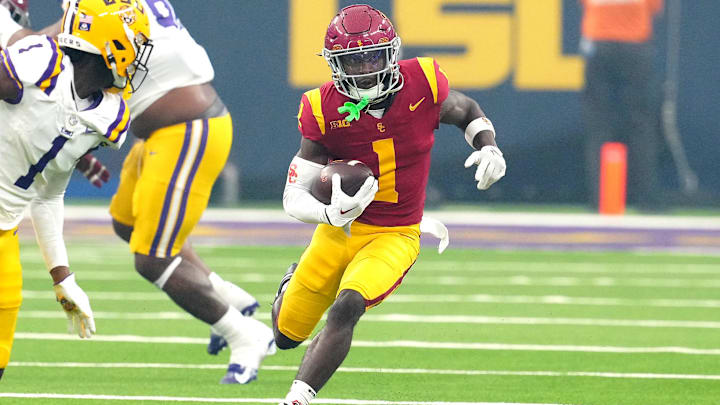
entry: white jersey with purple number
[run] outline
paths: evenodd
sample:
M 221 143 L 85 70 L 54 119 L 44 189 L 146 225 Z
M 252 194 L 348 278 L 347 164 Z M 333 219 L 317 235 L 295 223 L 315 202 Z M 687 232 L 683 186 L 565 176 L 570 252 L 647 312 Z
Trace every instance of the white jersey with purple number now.
M 64 55 L 54 40 L 44 35 L 26 37 L 0 52 L 0 68 L 15 84 L 18 90 L 18 97 L 0 101 L 0 230 L 12 229 L 20 222 L 25 209 L 33 199 L 62 195 L 78 160 L 90 150 L 103 145 L 119 148 L 123 142 L 130 124 L 130 110 L 120 95 L 106 92 L 98 92 L 87 99 L 79 99 L 75 91 L 73 66 L 68 56 Z
M 133 94 L 129 102 L 130 107 L 134 116 L 138 116 L 153 103 L 172 89 L 205 83 L 212 81 L 214 77 L 214 70 L 205 49 L 194 41 L 190 34 L 181 23 L 168 0 L 142 0 L 149 10 L 148 14 L 150 21 L 150 36 L 154 46 L 148 65 L 149 72 L 147 77 L 137 92 Z

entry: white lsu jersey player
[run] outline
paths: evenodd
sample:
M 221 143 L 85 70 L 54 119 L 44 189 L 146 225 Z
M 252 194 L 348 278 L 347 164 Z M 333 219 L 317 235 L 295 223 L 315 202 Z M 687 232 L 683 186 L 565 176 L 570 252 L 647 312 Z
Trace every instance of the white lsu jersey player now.
M 35 199 L 61 199 L 78 159 L 92 149 L 105 145 L 117 149 L 123 144 L 130 122 L 130 110 L 121 95 L 105 91 L 99 92 L 87 99 L 79 99 L 74 90 L 74 72 L 70 58 L 63 53 L 55 40 L 43 35 L 27 36 L 0 53 L 0 66 L 16 84 L 20 95 L 14 100 L 0 101 L 0 220 L 0 230 L 13 229 L 21 220 L 25 209 Z

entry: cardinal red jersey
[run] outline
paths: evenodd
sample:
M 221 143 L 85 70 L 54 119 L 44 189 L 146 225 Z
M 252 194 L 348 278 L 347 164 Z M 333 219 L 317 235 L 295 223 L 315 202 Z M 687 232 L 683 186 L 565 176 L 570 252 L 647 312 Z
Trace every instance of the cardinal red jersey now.
M 439 126 L 439 115 L 441 104 L 448 97 L 449 87 L 447 77 L 433 58 L 416 58 L 398 62 L 404 81 L 402 89 L 396 93 L 391 105 L 380 119 L 364 112 L 360 112 L 360 120 L 345 121 L 347 114 L 338 112 L 338 107 L 351 100 L 339 93 L 331 81 L 302 95 L 298 117 L 298 127 L 303 137 L 321 143 L 328 151 L 332 159 L 352 159 L 361 161 L 371 168 L 379 183 L 379 189 L 374 200 L 357 220 L 363 223 L 381 226 L 402 226 L 420 223 L 422 217 L 431 159 L 431 149 L 434 142 L 434 130 Z

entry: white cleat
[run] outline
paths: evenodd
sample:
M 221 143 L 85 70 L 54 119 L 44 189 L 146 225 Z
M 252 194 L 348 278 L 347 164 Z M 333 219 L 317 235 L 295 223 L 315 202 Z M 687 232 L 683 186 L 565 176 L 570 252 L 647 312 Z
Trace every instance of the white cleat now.
M 266 356 L 275 354 L 277 350 L 274 340 L 274 336 L 271 328 L 259 321 L 249 317 L 247 320 L 256 323 L 255 336 L 253 341 L 244 346 L 237 348 L 231 354 L 231 359 L 226 374 L 220 382 L 222 384 L 247 384 L 257 379 L 258 370 L 262 361 Z
M 257 374 L 258 370 L 253 368 L 247 367 L 243 367 L 242 365 L 233 363 L 229 365 L 228 369 L 226 374 L 220 382 L 222 384 L 247 384 L 257 379 Z

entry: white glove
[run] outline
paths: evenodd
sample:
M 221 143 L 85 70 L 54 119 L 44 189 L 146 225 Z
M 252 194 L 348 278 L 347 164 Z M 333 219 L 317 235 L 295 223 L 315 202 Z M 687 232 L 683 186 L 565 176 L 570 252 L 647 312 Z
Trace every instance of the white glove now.
M 438 248 L 438 253 L 442 254 L 444 250 L 448 247 L 449 243 L 449 232 L 447 228 L 443 223 L 436 219 L 427 216 L 423 216 L 421 220 L 420 227 L 421 233 L 428 233 L 434 236 L 440 240 Z
M 86 293 L 76 284 L 74 272 L 72 273 L 59 283 L 53 286 L 56 294 L 57 300 L 62 306 L 68 318 L 68 333 L 76 332 L 82 338 L 90 338 L 96 332 L 93 314 Z
M 505 175 L 506 169 L 506 164 L 501 151 L 496 146 L 486 145 L 479 150 L 472 153 L 466 160 L 464 164 L 465 168 L 469 168 L 474 164 L 478 165 L 475 175 L 475 180 L 478 181 L 477 188 L 480 190 L 485 190 Z
M 361 215 L 364 210 L 373 200 L 378 188 L 378 181 L 374 177 L 369 176 L 354 196 L 349 196 L 342 191 L 340 175 L 336 173 L 332 177 L 332 192 L 330 204 L 326 206 L 325 211 L 326 216 L 330 225 L 344 228 L 348 236 L 350 226 L 355 219 Z

